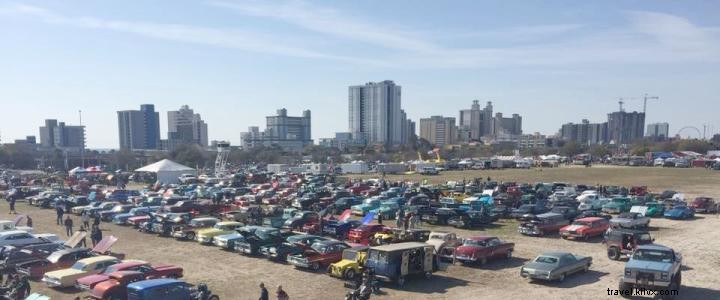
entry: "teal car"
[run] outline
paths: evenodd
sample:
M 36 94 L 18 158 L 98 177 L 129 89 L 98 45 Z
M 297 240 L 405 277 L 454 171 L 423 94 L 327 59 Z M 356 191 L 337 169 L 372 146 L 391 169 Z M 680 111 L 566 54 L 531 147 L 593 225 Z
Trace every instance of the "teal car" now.
M 645 216 L 650 217 L 661 217 L 664 215 L 665 207 L 662 203 L 656 202 L 648 202 L 644 204 L 647 209 L 645 215 Z
M 362 216 L 374 209 L 376 209 L 380 207 L 382 200 L 378 198 L 373 197 L 371 198 L 365 199 L 363 203 L 358 205 L 353 205 L 351 208 L 351 212 L 353 215 L 357 215 Z
M 629 212 L 632 205 L 631 199 L 624 197 L 617 197 L 613 198 L 611 202 L 606 204 L 602 206 L 602 212 L 613 214 L 618 214 L 624 212 Z
M 398 211 L 405 202 L 403 198 L 393 198 L 388 200 L 382 201 L 379 208 L 371 210 L 375 213 L 376 219 L 378 215 L 382 214 L 383 219 L 394 219 Z

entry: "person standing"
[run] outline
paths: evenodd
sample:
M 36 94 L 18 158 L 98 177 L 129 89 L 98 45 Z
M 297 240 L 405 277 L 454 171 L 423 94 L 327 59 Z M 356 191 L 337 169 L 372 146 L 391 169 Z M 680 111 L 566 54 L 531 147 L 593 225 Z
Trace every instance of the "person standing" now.
M 33 227 L 33 222 L 32 218 L 28 215 L 26 217 L 26 226 L 29 227 Z
M 412 229 L 416 229 L 418 225 L 419 218 L 419 214 L 415 213 L 414 212 L 411 216 L 410 221 L 410 226 Z
M 402 210 L 398 210 L 396 214 L 396 227 L 399 228 L 402 226 L 402 222 L 404 217 Z
M 378 213 L 377 217 L 378 223 L 378 224 L 382 225 L 383 223 L 383 215 L 382 213 Z
M 84 227 L 86 228 L 90 228 L 89 223 L 89 216 L 87 211 L 83 211 L 81 217 L 82 222 Z
M 260 286 L 261 292 L 261 294 L 259 300 L 269 300 L 269 297 L 267 289 L 265 287 L 264 283 L 260 283 L 259 288 Z
M 68 237 L 72 235 L 73 233 L 72 229 L 73 225 L 73 222 L 69 215 L 67 217 L 64 222 L 65 230 L 66 228 L 66 233 Z
M 287 293 L 283 290 L 281 285 L 279 285 L 277 289 L 276 294 L 278 300 L 289 300 L 289 297 Z
M 94 216 L 93 225 L 94 226 L 98 227 L 99 229 L 100 221 L 101 221 L 100 218 L 99 214 L 98 214 Z
M 409 226 L 410 220 L 412 214 L 413 213 L 409 212 L 405 214 L 404 219 L 404 230 L 407 230 Z
M 63 223 L 63 219 L 64 211 L 61 205 L 56 205 L 56 216 L 57 214 L 56 223 L 58 225 L 62 225 Z
M 16 214 L 15 207 L 15 201 L 16 201 L 14 196 L 11 196 L 9 199 L 10 214 Z
M 97 244 L 102 240 L 102 233 L 98 226 L 93 226 L 91 230 L 90 238 L 93 245 L 93 247 Z

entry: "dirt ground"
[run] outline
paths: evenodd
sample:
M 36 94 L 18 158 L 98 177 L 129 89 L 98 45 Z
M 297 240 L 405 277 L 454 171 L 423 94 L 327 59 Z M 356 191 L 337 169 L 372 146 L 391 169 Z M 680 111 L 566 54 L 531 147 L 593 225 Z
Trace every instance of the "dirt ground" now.
M 457 232 L 460 236 L 479 235 L 494 235 L 515 243 L 514 259 L 491 262 L 482 267 L 449 266 L 443 271 L 437 272 L 432 279 L 409 280 L 402 290 L 388 284 L 382 288 L 383 294 L 373 299 L 529 299 L 613 299 L 606 290 L 617 288 L 617 279 L 621 274 L 625 263 L 609 260 L 606 256 L 605 246 L 598 241 L 580 242 L 562 240 L 557 237 L 535 238 L 517 234 L 515 221 L 503 221 L 491 228 L 470 231 L 441 228 L 436 229 Z M 193 283 L 204 282 L 223 299 L 257 299 L 259 295 L 258 283 L 264 282 L 272 293 L 280 283 L 293 299 L 342 299 L 346 291 L 341 281 L 323 274 L 296 270 L 292 266 L 273 263 L 263 259 L 244 256 L 191 242 L 182 242 L 140 233 L 130 228 L 103 223 L 104 236 L 115 235 L 120 239 L 112 250 L 126 253 L 128 258 L 182 265 L 185 270 L 185 280 Z M 536 170 L 517 170 L 446 172 L 439 176 L 428 177 L 431 182 L 468 179 L 489 176 L 494 180 L 526 182 L 543 182 L 561 181 L 590 184 L 648 185 L 652 191 L 672 189 L 684 192 L 687 197 L 705 195 L 720 199 L 720 172 L 701 169 L 615 168 L 592 167 L 588 168 L 563 168 Z M 651 233 L 658 243 L 669 246 L 682 253 L 684 258 L 683 283 L 678 299 L 720 299 L 720 231 L 714 227 L 720 225 L 720 218 L 714 215 L 698 215 L 695 219 L 686 221 L 655 219 L 651 221 Z M 540 253 L 549 250 L 562 250 L 593 257 L 593 263 L 590 272 L 569 277 L 562 283 L 530 283 L 519 276 L 520 266 Z M 63 235 L 63 228 L 54 224 L 53 210 L 29 207 L 19 201 L 17 211 L 33 216 L 36 233 L 50 232 Z M 75 290 L 52 290 L 35 281 L 32 288 L 58 299 L 72 299 L 83 294 Z M 2 201 L 0 212 L 9 219 L 7 203 Z M 406 175 L 417 180 L 422 178 Z

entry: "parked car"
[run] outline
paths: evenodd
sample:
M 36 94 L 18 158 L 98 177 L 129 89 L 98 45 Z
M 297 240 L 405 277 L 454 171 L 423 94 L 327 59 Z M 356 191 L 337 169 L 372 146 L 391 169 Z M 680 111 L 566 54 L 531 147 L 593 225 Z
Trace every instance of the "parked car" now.
M 365 245 L 369 244 L 370 240 L 374 235 L 376 233 L 385 230 L 385 226 L 380 224 L 365 224 L 350 230 L 348 236 L 348 241 L 355 243 L 365 244 Z
M 664 215 L 665 207 L 662 203 L 656 202 L 652 201 L 654 202 L 646 202 L 645 205 L 646 209 L 645 214 L 646 217 L 661 217 Z
M 631 209 L 632 204 L 630 199 L 625 197 L 616 197 L 611 200 L 611 202 L 606 204 L 602 206 L 602 212 L 613 214 L 618 214 L 623 212 L 627 212 Z
M 580 203 L 577 209 L 577 210 L 581 212 L 587 210 L 596 210 L 600 211 L 604 205 L 609 203 L 612 200 L 608 198 L 598 198 L 600 199 L 587 200 L 583 202 Z
M 126 213 L 130 211 L 131 209 L 135 207 L 135 205 L 129 204 L 120 204 L 122 205 L 117 205 L 110 209 L 97 212 L 97 214 L 101 219 L 103 221 L 107 222 L 111 221 L 113 217 L 117 214 Z
M 211 228 L 197 230 L 196 235 L 196 239 L 199 243 L 204 244 L 211 244 L 215 236 L 223 235 L 232 233 L 245 226 L 241 223 L 237 222 L 218 222 Z
M 343 250 L 350 248 L 350 246 L 344 242 L 333 240 L 327 240 L 313 243 L 311 249 L 305 250 L 302 254 L 291 255 L 287 257 L 288 262 L 298 268 L 308 268 L 314 271 L 317 271 L 324 267 L 341 260 Z
M 305 250 L 309 250 L 314 243 L 329 240 L 325 237 L 307 234 L 299 234 L 287 237 L 286 241 L 278 245 L 271 245 L 261 246 L 259 252 L 265 257 L 271 260 L 278 261 L 287 261 L 287 256 L 302 254 Z
M 73 286 L 80 277 L 83 277 L 88 275 L 100 273 L 110 266 L 121 262 L 118 258 L 110 256 L 95 256 L 93 257 L 85 258 L 78 261 L 69 268 L 45 273 L 42 279 L 48 286 L 56 288 L 61 288 Z
M 101 273 L 87 276 L 77 279 L 76 288 L 83 290 L 92 290 L 96 284 L 103 282 L 110 279 L 110 274 L 122 271 L 134 271 L 139 272 L 144 275 L 143 278 L 159 278 L 163 277 L 180 278 L 183 276 L 183 268 L 174 265 L 166 264 L 151 264 L 144 261 L 134 260 L 128 260 L 112 265 L 107 268 Z
M 43 243 L 48 240 L 53 241 L 57 241 L 59 240 L 57 236 L 53 234 L 31 234 L 26 231 L 22 230 L 11 230 L 7 231 L 0 232 L 0 247 L 5 246 L 23 246 L 31 244 Z
M 122 213 L 114 215 L 112 219 L 112 222 L 117 225 L 128 225 L 128 219 L 132 217 L 149 215 L 153 211 L 157 210 L 157 207 L 136 207 L 131 209 L 126 213 Z
M 309 211 L 297 211 L 293 217 L 285 221 L 283 228 L 294 230 L 301 229 L 305 225 L 309 223 L 311 224 L 315 224 L 319 223 L 320 216 L 317 212 Z
M 491 224 L 499 218 L 499 216 L 492 214 L 486 213 L 482 211 L 469 210 L 467 211 L 462 211 L 453 216 L 448 219 L 447 224 L 453 226 L 457 228 L 463 228 L 467 229 L 486 225 Z
M 564 239 L 582 239 L 586 241 L 591 237 L 603 235 L 608 228 L 610 224 L 606 218 L 596 217 L 589 217 L 585 218 L 579 218 L 572 222 L 572 224 L 563 227 L 559 229 L 560 236 Z
M 668 247 L 656 244 L 640 245 L 632 255 L 630 259 L 625 265 L 624 271 L 619 283 L 619 290 L 626 291 L 643 288 L 651 290 L 662 290 L 679 291 L 682 283 L 682 258 L 681 254 Z
M 675 206 L 670 209 L 665 211 L 664 216 L 665 218 L 674 219 L 690 219 L 694 218 L 695 212 L 693 208 L 687 206 L 681 205 L 679 206 Z
M 363 272 L 365 261 L 369 247 L 365 246 L 359 246 L 346 249 L 343 250 L 342 257 L 340 261 L 331 264 L 328 269 L 328 275 L 351 281 Z
M 634 229 L 635 228 L 646 228 L 649 226 L 650 218 L 643 215 L 643 213 L 637 212 L 625 212 L 610 220 L 610 224 L 617 227 Z
M 244 255 L 260 255 L 260 247 L 273 245 L 276 246 L 282 244 L 290 236 L 295 234 L 291 232 L 282 232 L 276 228 L 262 227 L 249 234 L 245 235 L 244 240 L 236 241 L 235 244 L 235 250 Z
M 362 221 L 358 220 L 353 220 L 349 219 L 347 220 L 334 220 L 324 221 L 323 224 L 322 233 L 326 235 L 330 236 L 339 240 L 344 240 L 347 238 L 350 231 L 351 230 L 358 227 L 362 225 Z
M 583 211 L 578 215 L 577 219 L 583 218 L 594 217 L 605 218 L 603 219 L 610 220 L 613 216 L 599 211 L 600 210 L 586 210 L 584 211 Z
M 22 219 L 20 218 L 16 218 L 18 219 L 14 221 L 8 220 L 0 220 L 0 232 L 14 231 L 17 230 L 24 231 L 28 233 L 32 233 L 33 232 L 33 228 L 32 227 L 24 226 L 18 226 L 18 224 Z
M 216 218 L 212 217 L 203 217 L 201 218 L 196 218 L 192 219 L 189 223 L 174 226 L 172 230 L 171 236 L 177 239 L 184 240 L 195 240 L 197 232 L 200 230 L 210 228 L 216 225 L 220 220 Z
M 647 231 L 643 230 L 619 229 L 612 229 L 614 230 L 608 231 L 604 238 L 603 243 L 606 245 L 608 258 L 615 260 L 619 260 L 621 256 L 632 254 L 638 246 L 654 243 L 654 240 Z
M 127 298 L 133 300 L 197 300 L 197 291 L 188 284 L 183 281 L 175 279 L 151 279 L 132 283 L 127 286 Z M 205 299 L 210 300 L 219 300 L 220 298 L 216 295 L 211 294 Z
M 376 209 L 380 207 L 381 203 L 384 199 L 377 197 L 374 197 L 370 198 L 364 199 L 362 204 L 353 205 L 351 208 L 351 213 L 354 215 L 364 216 L 365 214 L 374 209 Z
M 578 214 L 578 212 L 576 208 L 571 206 L 555 206 L 551 208 L 550 212 L 553 213 L 557 213 L 562 215 L 568 220 L 572 221 Z
M 117 271 L 108 274 L 107 280 L 95 284 L 88 294 L 91 299 L 105 300 L 108 299 L 127 299 L 127 286 L 132 283 L 147 279 L 144 273 L 136 271 Z
M 234 251 L 236 243 L 245 241 L 245 237 L 257 230 L 261 226 L 245 226 L 233 233 L 215 236 L 213 239 L 213 244 L 219 247 L 224 250 Z
M 688 206 L 693 209 L 698 213 L 717 213 L 717 207 L 715 202 L 713 198 L 707 197 L 696 197 Z
M 353 206 L 356 205 L 362 204 L 363 200 L 362 198 L 351 196 L 347 196 L 349 197 L 342 197 L 337 199 L 334 203 L 333 215 L 334 214 L 341 214 L 344 210 L 349 209 Z
M 438 231 L 434 232 L 431 232 L 428 239 L 426 243 L 433 246 L 435 253 L 441 256 L 444 255 L 451 255 L 453 251 L 457 246 L 461 245 L 462 241 L 455 233 L 447 232 L 443 232 Z
M 436 225 L 448 225 L 448 220 L 457 215 L 463 211 L 457 208 L 436 208 L 432 213 L 428 214 L 424 214 L 421 216 L 421 220 L 429 224 Z
M 515 243 L 507 242 L 501 240 L 496 237 L 484 236 L 471 236 L 473 237 L 464 238 L 461 245 L 457 246 L 454 250 L 454 259 L 464 264 L 473 263 L 479 263 L 485 265 L 489 259 L 503 258 L 508 259 L 512 257 L 512 253 L 514 250 Z
M 548 210 L 545 206 L 533 204 L 525 204 L 523 205 L 522 205 L 518 208 L 511 211 L 510 217 L 512 218 L 519 219 L 526 215 L 538 215 L 547 212 Z
M 560 228 L 561 228 L 569 224 L 569 222 L 563 215 L 555 213 L 545 213 L 536 216 L 530 220 L 525 222 L 520 223 L 518 227 L 518 231 L 522 234 L 526 235 L 541 236 L 558 232 Z
M 426 278 L 430 278 L 435 270 L 436 263 L 434 256 L 435 251 L 433 246 L 424 243 L 412 242 L 371 247 L 368 251 L 365 261 L 365 266 L 374 270 L 375 276 L 378 280 L 389 282 L 395 282 L 400 287 L 404 286 L 407 278 L 418 275 L 422 275 Z
M 71 248 L 67 249 L 56 250 L 46 257 L 38 256 L 23 261 L 16 264 L 15 267 L 19 274 L 27 276 L 31 279 L 41 279 L 46 272 L 67 268 L 73 265 L 78 260 L 92 256 L 92 252 L 86 248 Z
M 567 252 L 545 252 L 538 256 L 529 263 L 525 264 L 520 270 L 520 275 L 524 278 L 528 278 L 531 280 L 544 280 L 549 281 L 556 280 L 562 282 L 568 276 L 578 272 L 587 272 L 592 262 L 592 258 L 588 256 L 583 256 L 577 255 Z

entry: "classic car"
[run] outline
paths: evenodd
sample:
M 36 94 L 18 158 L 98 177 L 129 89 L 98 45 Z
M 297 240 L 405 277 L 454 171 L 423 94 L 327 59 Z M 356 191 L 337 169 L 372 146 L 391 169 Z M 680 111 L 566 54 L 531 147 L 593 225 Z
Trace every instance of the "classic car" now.
M 119 204 L 121 205 L 117 205 L 110 209 L 97 212 L 96 215 L 98 215 L 102 221 L 108 222 L 113 220 L 111 219 L 117 214 L 126 213 L 130 211 L 131 209 L 135 207 L 135 205 L 129 204 Z
M 531 280 L 546 280 L 548 281 L 557 280 L 561 282 L 569 275 L 579 272 L 587 272 L 592 262 L 592 258 L 588 256 L 582 256 L 576 255 L 566 252 L 561 252 L 545 252 L 535 258 L 532 262 L 528 263 L 521 267 L 520 274 L 523 278 L 528 278 Z
M 342 197 L 338 199 L 334 202 L 333 213 L 334 214 L 338 214 L 342 213 L 345 209 L 350 209 L 352 206 L 361 204 L 363 201 L 363 199 L 358 197 L 354 197 L 350 196 L 352 197 Z
M 432 213 L 428 214 L 424 214 L 421 216 L 421 220 L 429 224 L 436 225 L 447 225 L 448 220 L 453 217 L 464 211 L 457 208 L 436 208 Z
M 94 217 L 95 216 L 100 212 L 112 209 L 114 207 L 121 204 L 118 202 L 103 202 L 97 206 L 86 208 L 82 210 L 81 214 L 86 213 L 90 216 Z
M 579 204 L 577 210 L 581 212 L 583 211 L 590 210 L 595 210 L 600 211 L 602 208 L 602 206 L 612 201 L 608 198 L 598 198 L 600 199 L 587 200 Z
M 645 206 L 647 208 L 645 212 L 645 216 L 650 217 L 661 217 L 664 215 L 665 207 L 662 203 L 656 202 L 647 202 L 646 201 Z
M 67 268 L 71 266 L 80 259 L 87 258 L 93 256 L 91 250 L 86 248 L 71 248 L 69 249 L 64 249 L 55 251 L 45 258 L 39 257 L 24 262 L 16 265 L 17 272 L 24 275 L 32 279 L 40 279 L 47 272 Z
M 152 212 L 156 211 L 158 207 L 136 207 L 131 209 L 127 213 L 123 213 L 117 214 L 113 216 L 112 222 L 117 225 L 128 225 L 128 219 L 132 217 L 148 215 Z
M 134 271 L 142 273 L 145 278 L 158 278 L 162 277 L 179 278 L 183 276 L 183 268 L 174 265 L 166 264 L 151 264 L 144 261 L 131 260 L 127 260 L 110 266 L 101 273 L 87 276 L 77 279 L 76 287 L 82 290 L 91 290 L 97 284 L 110 279 L 110 274 L 120 271 Z
M 373 197 L 371 198 L 365 199 L 362 204 L 354 205 L 351 208 L 351 212 L 354 216 L 355 215 L 363 216 L 371 210 L 379 208 L 381 204 L 384 199 L 379 197 Z
M 255 231 L 246 235 L 245 236 L 244 240 L 236 241 L 235 244 L 235 250 L 244 255 L 256 255 L 260 254 L 260 248 L 264 246 L 277 246 L 285 242 L 288 237 L 295 234 L 291 232 L 281 232 L 279 229 L 270 227 L 262 227 L 255 230 Z
M 462 211 L 456 214 L 448 219 L 447 224 L 453 226 L 457 228 L 472 228 L 487 225 L 492 223 L 497 220 L 500 216 L 489 213 L 486 213 L 482 211 L 468 210 L 470 211 Z
M 550 210 L 551 213 L 555 213 L 563 215 L 565 218 L 571 221 L 578 215 L 578 212 L 576 208 L 571 206 L 553 206 Z
M 323 224 L 322 233 L 340 240 L 346 239 L 350 230 L 358 227 L 362 225 L 362 222 L 359 220 L 353 220 L 349 219 L 347 220 L 332 220 L 324 221 Z
M 215 236 L 223 235 L 233 233 L 244 226 L 241 222 L 220 222 L 215 224 L 212 228 L 201 229 L 196 231 L 196 239 L 199 243 L 204 244 L 211 244 Z
M 134 300 L 197 300 L 196 291 L 190 284 L 180 280 L 167 278 L 161 279 L 152 279 L 135 282 L 127 285 L 127 298 Z M 209 300 L 219 300 L 220 298 L 216 295 L 208 295 L 206 299 Z
M 675 206 L 670 209 L 665 211 L 664 216 L 665 218 L 672 219 L 690 219 L 694 218 L 694 216 L 695 212 L 693 208 L 687 206 L 681 205 L 677 206 Z
M 620 229 L 612 229 L 606 233 L 603 242 L 606 245 L 608 258 L 615 260 L 619 260 L 622 255 L 630 255 L 639 246 L 653 243 L 654 240 L 647 231 L 642 230 Z
M 644 288 L 651 290 L 671 290 L 678 291 L 682 283 L 682 255 L 668 247 L 656 244 L 646 244 L 638 247 L 633 253 L 630 259 L 625 265 L 623 274 L 619 281 L 619 290 L 631 292 L 634 289 Z
M 350 248 L 350 246 L 344 242 L 333 240 L 328 240 L 324 241 L 320 241 L 315 243 L 307 250 L 300 254 L 292 255 L 287 257 L 288 262 L 298 268 L 308 268 L 314 271 L 320 270 L 320 268 L 331 264 L 341 260 L 343 250 Z
M 610 220 L 610 225 L 623 228 L 631 228 L 629 229 L 638 228 L 644 228 L 648 227 L 650 222 L 650 218 L 645 216 L 641 213 L 637 212 L 625 212 Z
M 433 246 L 435 253 L 441 256 L 451 254 L 453 250 L 463 242 L 455 233 L 435 231 L 430 233 L 429 237 L 426 243 Z
M 73 286 L 76 282 L 77 279 L 88 275 L 102 273 L 107 267 L 121 262 L 118 258 L 110 256 L 94 256 L 92 257 L 86 258 L 79 260 L 73 264 L 70 268 L 47 272 L 46 272 L 41 280 L 51 287 L 60 288 Z
M 177 225 L 172 228 L 171 236 L 177 239 L 186 240 L 195 240 L 196 234 L 199 230 L 213 227 L 216 224 L 221 220 L 213 217 L 203 217 L 201 218 L 195 218 L 191 220 L 187 224 L 183 224 Z
M 518 227 L 518 231 L 522 234 L 526 235 L 541 236 L 558 232 L 560 228 L 564 227 L 564 226 L 569 224 L 568 220 L 564 216 L 560 214 L 554 213 L 545 213 L 536 216 L 528 221 L 520 223 Z
M 320 216 L 317 212 L 309 211 L 299 211 L 291 218 L 286 220 L 284 224 L 283 223 L 283 228 L 293 230 L 300 229 L 307 223 L 315 224 L 319 223 Z
M 88 204 L 89 205 L 80 206 L 76 206 L 71 208 L 71 212 L 74 214 L 79 215 L 84 211 L 87 209 L 98 207 L 104 203 L 104 202 L 99 201 L 95 201 Z
M 614 197 L 612 201 L 602 206 L 602 212 L 614 214 L 618 214 L 623 212 L 627 212 L 631 209 L 632 204 L 630 199 L 625 197 Z
M 386 226 L 379 224 L 365 224 L 350 230 L 348 234 L 348 241 L 353 242 L 351 243 L 369 244 L 370 240 L 374 235 L 376 233 L 385 230 Z
M 409 242 L 423 242 L 427 241 L 431 232 L 429 230 L 419 229 L 414 229 L 392 228 L 387 228 L 386 230 L 374 234 L 373 238 L 371 241 L 371 245 L 380 245 L 392 243 Z
M 287 257 L 290 255 L 302 254 L 305 250 L 309 250 L 311 246 L 316 242 L 328 240 L 327 238 L 320 236 L 305 234 L 299 234 L 297 235 L 289 236 L 284 243 L 273 245 L 269 245 L 261 246 L 259 251 L 262 255 L 271 260 L 280 261 L 287 261 Z
M 18 226 L 18 223 L 23 219 L 19 217 L 15 220 L 0 220 L 0 232 L 4 232 L 17 230 L 24 231 L 28 233 L 32 233 L 33 232 L 33 228 L 32 227 L 22 226 Z
M 0 232 L 0 247 L 5 246 L 14 246 L 19 247 L 32 244 L 44 243 L 49 240 L 52 241 L 59 241 L 57 235 L 51 234 L 31 234 L 26 231 L 22 230 L 10 230 L 8 231 Z
M 145 226 L 141 226 L 140 229 L 148 229 L 149 232 L 158 234 L 160 236 L 169 236 L 171 233 L 174 226 L 185 224 L 192 219 L 192 214 L 188 213 L 164 213 L 160 214 L 153 214 L 154 218 L 147 222 L 150 224 L 145 224 Z
M 608 228 L 610 223 L 609 223 L 608 219 L 600 217 L 587 217 L 585 218 L 580 218 L 575 220 L 569 225 L 563 227 L 559 229 L 560 236 L 564 239 L 582 239 L 587 241 L 591 237 L 603 235 Z
M 407 278 L 418 275 L 422 275 L 426 278 L 431 278 L 437 264 L 435 260 L 435 250 L 433 246 L 425 243 L 410 242 L 370 247 L 365 259 L 365 267 L 370 268 L 375 272 L 375 278 L 381 281 L 390 282 L 395 282 L 400 287 L 404 286 Z
M 595 217 L 603 218 L 608 220 L 612 218 L 612 215 L 604 213 L 598 210 L 585 210 L 580 213 L 577 218 L 578 219 L 582 218 Z
M 229 234 L 214 236 L 213 241 L 214 245 L 219 247 L 224 250 L 228 250 L 232 251 L 235 250 L 235 243 L 239 242 L 244 241 L 246 236 L 250 233 L 252 233 L 259 228 L 263 228 L 260 226 L 256 226 L 252 225 L 250 226 L 245 226 L 241 228 L 235 232 Z
M 331 264 L 328 269 L 328 272 L 330 276 L 352 281 L 363 272 L 365 260 L 369 247 L 365 246 L 358 246 L 343 250 L 342 257 L 340 261 Z
M 154 212 L 150 212 L 149 214 L 143 215 L 128 217 L 126 221 L 126 224 L 132 226 L 136 228 L 139 228 L 141 224 L 142 224 L 149 221 L 153 218 Z
M 132 283 L 147 279 L 144 273 L 136 271 L 117 271 L 107 274 L 107 280 L 99 282 L 93 286 L 89 293 L 89 297 L 92 299 L 104 300 L 109 299 L 123 299 L 127 298 L 127 286 Z
M 707 197 L 696 197 L 692 202 L 687 205 L 696 211 L 694 212 L 701 213 L 717 213 L 717 207 L 715 202 L 713 198 Z
M 405 202 L 404 198 L 397 197 L 386 200 L 383 200 L 378 208 L 370 210 L 375 213 L 374 217 L 376 218 L 380 215 L 382 215 L 383 219 L 395 219 L 398 209 L 399 211 Z
M 524 204 L 526 205 L 522 205 L 518 208 L 511 211 L 510 216 L 512 218 L 519 219 L 526 215 L 536 215 L 544 213 L 548 211 L 547 207 L 541 205 L 533 204 Z
M 496 237 L 482 236 L 474 236 L 462 239 L 462 243 L 455 248 L 452 256 L 441 256 L 442 258 L 449 259 L 454 259 L 463 263 L 475 263 L 486 264 L 489 259 L 502 258 L 511 258 L 514 250 L 515 243 L 502 241 Z

